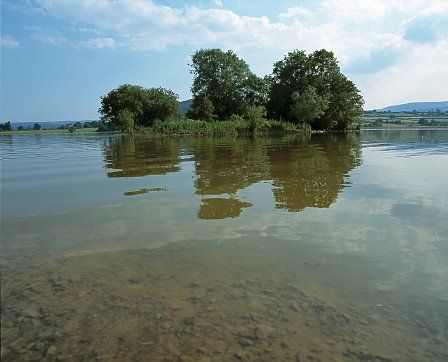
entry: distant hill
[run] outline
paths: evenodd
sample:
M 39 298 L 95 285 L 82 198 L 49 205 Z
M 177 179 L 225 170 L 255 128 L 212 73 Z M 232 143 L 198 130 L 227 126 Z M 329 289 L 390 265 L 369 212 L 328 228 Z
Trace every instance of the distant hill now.
M 186 114 L 189 109 L 191 108 L 193 101 L 193 99 L 187 99 L 189 100 L 185 100 L 180 102 L 179 101 L 180 111 L 182 114 Z
M 377 111 L 406 112 L 411 112 L 415 110 L 419 112 L 425 112 L 438 109 L 442 111 L 448 111 L 448 101 L 444 101 L 440 102 L 415 102 L 396 105 L 389 106 L 381 109 L 377 109 Z

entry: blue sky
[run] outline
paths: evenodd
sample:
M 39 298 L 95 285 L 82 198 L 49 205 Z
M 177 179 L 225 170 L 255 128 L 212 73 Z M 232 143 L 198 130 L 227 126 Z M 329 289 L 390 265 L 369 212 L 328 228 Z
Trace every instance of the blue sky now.
M 340 61 L 341 68 L 360 88 L 366 101 L 366 108 L 378 108 L 392 104 L 416 101 L 439 101 L 448 99 L 448 1 L 386 0 L 332 0 L 310 1 L 264 0 L 250 1 L 228 0 L 158 0 L 2 0 L 1 5 L 1 76 L 1 120 L 60 120 L 97 119 L 101 95 L 123 83 L 133 83 L 147 87 L 160 86 L 174 90 L 182 101 L 190 97 L 191 77 L 188 66 L 190 55 L 198 48 L 215 47 L 233 50 L 247 61 L 254 72 L 260 75 L 271 73 L 273 62 L 282 58 L 289 50 L 302 49 L 309 52 L 322 48 L 333 50 Z

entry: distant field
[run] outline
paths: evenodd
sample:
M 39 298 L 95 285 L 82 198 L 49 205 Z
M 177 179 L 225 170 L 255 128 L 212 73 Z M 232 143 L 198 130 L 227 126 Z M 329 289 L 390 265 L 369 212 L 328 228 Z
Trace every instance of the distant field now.
M 380 112 L 366 111 L 363 116 L 359 118 L 360 123 L 365 127 L 382 128 L 400 128 L 407 127 L 411 128 L 424 127 L 448 127 L 448 114 L 440 112 L 385 112 Z
M 9 135 L 13 134 L 15 135 L 42 134 L 70 134 L 71 132 L 67 129 L 50 129 L 46 130 L 20 130 L 4 131 L 0 132 L 0 135 Z M 73 133 L 73 134 L 77 134 L 92 133 L 97 131 L 97 128 L 79 128 L 81 129 L 76 129 Z

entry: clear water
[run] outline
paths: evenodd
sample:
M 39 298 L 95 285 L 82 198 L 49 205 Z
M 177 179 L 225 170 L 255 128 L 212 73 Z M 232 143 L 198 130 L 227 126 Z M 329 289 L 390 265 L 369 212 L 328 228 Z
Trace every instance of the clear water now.
M 359 134 L 240 138 L 234 137 L 155 139 L 109 135 L 1 135 L 1 170 L 2 360 L 231 360 L 365 360 L 448 361 L 448 130 L 379 130 Z

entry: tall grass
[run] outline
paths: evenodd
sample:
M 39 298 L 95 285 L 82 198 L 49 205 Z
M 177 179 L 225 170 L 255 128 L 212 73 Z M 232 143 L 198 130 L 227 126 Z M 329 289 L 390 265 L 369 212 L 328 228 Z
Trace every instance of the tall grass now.
M 260 120 L 255 127 L 243 118 L 236 118 L 226 121 L 207 121 L 187 119 L 183 120 L 177 120 L 157 121 L 150 127 L 136 127 L 134 132 L 138 134 L 159 135 L 212 135 L 249 134 L 253 133 L 257 134 L 276 133 L 306 133 L 311 132 L 309 125 L 297 125 L 290 123 L 273 120 Z

